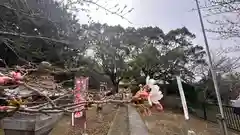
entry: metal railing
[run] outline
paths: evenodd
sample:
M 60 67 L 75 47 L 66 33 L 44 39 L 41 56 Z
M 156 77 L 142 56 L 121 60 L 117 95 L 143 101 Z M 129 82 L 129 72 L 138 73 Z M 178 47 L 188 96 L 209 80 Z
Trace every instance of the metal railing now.
M 194 108 L 193 111 L 191 111 L 194 116 L 198 117 L 211 122 L 217 123 L 217 120 L 216 115 L 219 114 L 219 109 L 217 104 L 216 104 L 204 103 L 206 104 L 202 104 L 202 107 Z M 237 108 L 231 106 L 225 105 L 223 105 L 223 111 L 225 116 L 226 122 L 228 128 L 233 130 L 238 131 L 240 132 L 240 111 L 239 112 L 238 112 Z M 240 110 L 240 107 L 239 109 Z

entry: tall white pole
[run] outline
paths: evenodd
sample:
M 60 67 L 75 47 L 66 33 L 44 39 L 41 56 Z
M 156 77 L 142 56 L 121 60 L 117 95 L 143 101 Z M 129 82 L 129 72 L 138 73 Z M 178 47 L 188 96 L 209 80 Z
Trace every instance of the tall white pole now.
M 185 119 L 185 120 L 189 120 L 189 116 L 188 109 L 185 96 L 183 88 L 180 77 L 178 76 L 176 76 L 178 87 L 181 100 L 183 108 Z
M 188 123 L 189 119 L 189 114 L 187 105 L 185 96 L 181 80 L 180 76 L 176 76 L 177 82 L 178 87 L 181 100 L 183 108 L 185 120 L 185 134 L 188 135 L 196 135 L 196 133 L 194 131 L 190 130 Z
M 209 47 L 208 42 L 206 35 L 205 28 L 204 26 L 202 17 L 199 4 L 198 0 L 195 0 L 196 4 L 199 17 L 201 26 L 204 39 L 206 50 L 208 58 L 209 64 L 209 68 L 211 72 L 212 78 L 214 85 L 216 96 L 217 96 L 218 104 L 220 112 L 222 118 L 221 118 L 223 123 L 223 127 L 224 135 L 228 135 L 227 130 L 226 122 L 225 121 L 224 114 L 223 110 L 222 103 L 219 91 L 219 89 L 216 77 L 216 72 L 214 71 L 212 61 Z

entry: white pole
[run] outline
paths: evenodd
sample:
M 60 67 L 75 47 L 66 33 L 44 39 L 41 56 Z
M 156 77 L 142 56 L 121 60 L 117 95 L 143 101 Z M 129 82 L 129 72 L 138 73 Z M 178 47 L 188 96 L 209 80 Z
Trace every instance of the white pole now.
M 189 120 L 189 116 L 188 109 L 185 96 L 183 88 L 181 81 L 181 78 L 178 76 L 176 76 L 178 87 L 179 91 L 182 104 L 184 113 L 185 121 L 185 125 L 186 131 L 185 129 L 186 133 L 184 134 L 189 135 L 195 135 L 197 134 L 193 131 L 189 129 L 187 121 Z
M 74 113 L 72 113 L 72 116 L 71 125 L 74 126 Z
M 176 77 L 179 91 L 182 104 L 185 118 L 185 120 L 189 120 L 189 116 L 188 109 L 185 96 L 183 88 L 180 77 L 178 76 Z
M 219 91 L 218 83 L 216 78 L 216 74 L 214 69 L 212 61 L 209 47 L 207 38 L 204 25 L 199 4 L 199 1 L 197 0 L 195 0 L 196 4 L 199 17 L 200 23 L 202 30 L 203 35 L 206 48 L 207 55 L 208 57 L 209 65 L 209 69 L 210 69 L 213 81 L 216 95 L 218 102 L 218 104 L 220 112 L 222 118 L 221 119 L 223 120 L 221 120 L 223 127 L 223 133 L 224 135 L 228 135 L 226 123 L 223 110 L 221 98 Z

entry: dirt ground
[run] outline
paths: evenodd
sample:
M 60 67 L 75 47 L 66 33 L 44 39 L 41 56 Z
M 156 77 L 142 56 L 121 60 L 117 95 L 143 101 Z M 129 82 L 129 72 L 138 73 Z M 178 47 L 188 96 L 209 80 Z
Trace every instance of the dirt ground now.
M 160 113 L 155 111 L 156 110 L 151 110 L 153 111 L 151 116 L 142 116 L 142 117 L 146 124 L 149 130 L 150 134 L 151 135 L 183 135 L 184 133 L 184 129 L 187 125 L 191 130 L 195 131 L 197 135 L 220 135 L 219 126 L 215 124 L 211 123 L 192 117 L 190 119 L 188 123 L 186 124 L 182 114 L 166 110 L 165 111 Z M 123 119 L 126 115 L 121 115 L 126 113 L 126 110 L 122 109 L 118 109 L 113 106 L 115 105 L 105 105 L 103 109 L 103 118 L 102 122 L 98 121 L 98 119 L 96 113 L 96 109 L 94 106 L 93 108 L 88 110 L 87 113 L 87 131 L 88 135 L 107 135 L 108 132 L 114 118 L 115 118 L 118 123 L 116 124 L 119 129 L 122 127 L 124 128 L 123 123 L 128 123 Z M 58 123 L 51 133 L 50 135 L 79 135 L 79 131 L 78 133 L 77 129 L 74 133 L 70 126 L 71 118 L 70 116 L 64 116 Z M 240 135 L 240 133 L 229 131 L 229 135 Z M 116 129 L 116 135 L 117 135 L 118 128 L 117 128 L 113 128 L 113 130 Z M 121 114 L 118 116 L 122 116 L 121 118 L 116 115 L 117 114 Z M 0 129 L 0 135 L 2 135 L 1 131 Z M 126 134 L 122 134 L 120 135 L 124 135 Z
M 101 122 L 98 119 L 96 113 L 96 108 L 94 107 L 88 110 L 87 111 L 87 131 L 88 135 L 107 135 L 108 131 L 112 121 L 114 118 L 117 109 L 112 105 L 105 105 L 103 108 L 103 118 Z M 71 123 L 71 117 L 69 116 L 64 116 L 58 123 L 51 133 L 50 135 L 74 135 L 79 134 L 80 131 L 74 130 L 74 133 L 73 130 L 72 130 L 70 125 Z M 67 128 L 68 127 L 70 128 Z
M 198 135 L 220 135 L 219 126 L 216 124 L 211 123 L 192 117 L 190 119 L 188 122 L 189 123 L 186 123 L 182 114 L 173 113 L 172 111 L 157 112 L 153 110 L 153 112 L 152 116 L 142 116 L 142 117 L 146 124 L 148 128 L 151 135 L 184 135 L 184 128 L 185 130 L 187 126 L 188 127 L 192 130 Z M 229 131 L 229 135 L 239 135 L 240 133 L 235 133 L 231 131 Z

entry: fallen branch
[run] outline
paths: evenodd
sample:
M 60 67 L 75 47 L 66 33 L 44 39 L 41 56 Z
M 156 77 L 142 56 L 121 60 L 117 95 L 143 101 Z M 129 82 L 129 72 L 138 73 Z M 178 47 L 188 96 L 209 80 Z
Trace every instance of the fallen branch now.
M 84 101 L 77 103 L 69 104 L 65 105 L 57 106 L 36 109 L 35 107 L 35 109 L 30 107 L 25 107 L 23 106 L 19 107 L 18 112 L 19 111 L 23 111 L 38 112 L 46 112 L 44 113 L 50 112 L 54 113 L 55 112 L 69 112 L 69 110 L 81 107 L 81 106 L 85 106 L 87 103 L 94 104 L 112 103 L 118 103 L 116 104 L 123 103 L 131 103 L 131 101 L 127 100 L 105 100 L 101 101 Z M 6 106 L 7 110 L 13 110 L 17 108 L 18 108 L 18 107 L 10 106 Z
M 62 99 L 63 98 L 73 95 L 71 94 L 67 94 L 70 92 L 67 93 L 60 97 L 54 100 L 51 101 L 56 102 Z M 30 109 L 34 109 L 43 107 L 47 105 L 48 103 L 48 102 L 40 105 L 29 107 Z
M 81 67 L 77 68 L 73 68 L 60 71 L 50 71 L 51 74 L 56 75 L 65 74 L 66 73 L 77 72 L 83 69 L 85 69 L 85 67 Z
M 0 90 L 9 89 L 13 89 L 19 86 L 17 85 L 2 86 L 0 84 Z
M 77 68 L 73 68 L 57 71 L 52 71 L 48 69 L 43 69 L 47 72 L 48 72 L 53 75 L 57 75 L 69 73 L 73 72 L 77 72 L 82 70 L 86 68 L 84 67 L 81 67 Z M 21 69 L 26 72 L 26 75 L 25 76 L 31 72 L 36 72 L 40 70 L 37 68 L 33 68 L 35 69 Z M 70 81 L 72 80 L 68 80 L 66 81 Z
M 86 103 L 92 104 L 96 104 L 111 103 L 115 103 L 119 104 L 124 103 L 131 103 L 131 100 L 102 100 L 100 101 L 82 101 L 78 103 L 71 104 L 59 106 L 61 108 L 70 107 L 79 105 L 84 104 L 88 104 Z

